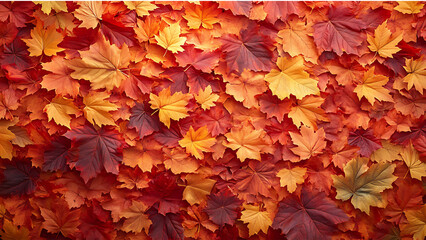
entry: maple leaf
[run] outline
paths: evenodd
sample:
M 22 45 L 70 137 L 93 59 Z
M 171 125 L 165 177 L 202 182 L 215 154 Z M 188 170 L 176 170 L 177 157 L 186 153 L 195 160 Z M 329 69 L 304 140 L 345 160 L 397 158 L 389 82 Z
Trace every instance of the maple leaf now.
M 241 169 L 236 172 L 234 177 L 237 182 L 235 186 L 240 192 L 249 194 L 256 195 L 260 194 L 264 196 L 268 196 L 270 187 L 274 184 L 274 179 L 276 175 L 275 172 L 275 168 L 273 164 L 266 162 L 250 161 L 246 169 Z
M 392 184 L 397 178 L 392 174 L 395 168 L 395 165 L 387 163 L 380 163 L 374 164 L 367 168 L 368 159 L 364 158 L 354 158 L 344 167 L 345 177 L 342 176 L 332 175 L 333 180 L 333 184 L 337 192 L 336 198 L 345 201 L 351 198 L 351 202 L 354 207 L 368 214 L 370 213 L 370 206 L 384 207 L 384 201 L 380 193 L 386 189 L 392 188 Z
M 84 115 L 88 121 L 94 125 L 100 126 L 105 125 L 116 125 L 112 118 L 112 116 L 108 111 L 115 111 L 119 108 L 116 105 L 111 103 L 106 99 L 110 95 L 105 92 L 90 92 L 87 96 L 83 98 L 83 102 L 85 105 L 84 110 L 83 108 Z
M 404 234 L 413 235 L 413 239 L 416 240 L 421 240 L 425 238 L 426 234 L 426 207 L 424 204 L 421 209 L 417 210 L 410 210 L 405 212 L 405 216 L 407 217 L 408 222 L 409 223 L 402 228 L 402 233 Z
M 265 82 L 263 74 L 259 74 L 254 72 L 247 69 L 244 69 L 240 76 L 233 76 L 223 79 L 227 82 L 226 87 L 226 93 L 232 95 L 237 101 L 242 102 L 245 107 L 250 108 L 254 107 L 258 109 L 259 105 L 258 101 L 254 96 L 259 95 L 266 91 L 267 88 Z
M 30 56 L 39 56 L 43 54 L 47 56 L 52 56 L 57 54 L 55 53 L 66 50 L 57 46 L 64 38 L 62 34 L 57 32 L 55 27 L 56 26 L 52 25 L 44 29 L 41 23 L 37 21 L 37 24 L 35 28 L 31 30 L 31 39 L 22 39 L 26 44 L 29 48 Z
M 289 133 L 293 142 L 297 147 L 289 149 L 294 153 L 300 156 L 300 159 L 303 160 L 308 159 L 321 153 L 326 146 L 325 137 L 325 133 L 323 128 L 321 128 L 315 132 L 313 129 L 302 126 L 300 130 L 301 134 L 298 134 L 290 132 Z
M 132 201 L 132 205 L 128 208 L 121 212 L 119 216 L 126 219 L 123 224 L 122 229 L 123 231 L 127 232 L 131 232 L 140 233 L 143 229 L 148 235 L 148 231 L 152 223 L 152 222 L 145 213 L 147 209 L 147 208 L 142 202 L 136 201 Z
M 215 106 L 215 102 L 219 99 L 219 95 L 215 94 L 212 93 L 212 89 L 210 85 L 203 90 L 201 88 L 196 96 L 195 94 L 195 100 L 200 104 L 202 109 L 207 110 Z
M 297 105 L 291 108 L 290 113 L 289 111 L 288 116 L 292 119 L 294 124 L 298 127 L 300 127 L 302 122 L 305 126 L 312 127 L 315 131 L 317 128 L 317 120 L 324 121 L 329 121 L 324 111 L 321 107 L 324 101 L 324 99 L 320 97 L 311 96 L 307 96 L 302 99 L 297 101 Z
M 403 78 L 403 82 L 404 82 L 408 83 L 407 88 L 409 90 L 414 86 L 416 90 L 422 94 L 423 94 L 423 89 L 426 89 L 426 85 L 425 81 L 426 77 L 426 61 L 421 58 L 415 60 L 411 58 L 412 59 L 406 59 L 405 65 L 404 68 L 408 74 Z
M 77 108 L 74 104 L 72 100 L 73 99 L 69 99 L 58 96 L 54 97 L 51 102 L 44 107 L 44 111 L 47 113 L 49 121 L 53 120 L 59 125 L 65 126 L 71 129 L 70 125 L 71 119 L 70 114 L 77 115 L 79 112 Z
M 74 79 L 84 79 L 90 81 L 91 85 L 94 90 L 104 88 L 111 90 L 115 87 L 119 87 L 121 83 L 127 76 L 123 71 L 124 68 L 128 67 L 131 58 L 129 49 L 125 43 L 120 50 L 116 45 L 110 45 L 108 41 L 102 37 L 101 40 L 90 46 L 89 50 L 79 52 L 82 59 L 75 59 L 68 61 L 68 68 L 75 70 L 71 75 Z
M 371 154 L 376 150 L 381 148 L 380 142 L 379 141 L 372 133 L 371 129 L 370 129 L 366 131 L 362 129 L 360 131 L 359 129 L 354 132 L 350 132 L 348 139 L 348 144 L 353 146 L 357 146 L 360 148 L 359 152 L 361 156 L 370 157 Z
M 191 174 L 186 176 L 186 179 L 187 183 L 183 192 L 183 200 L 186 200 L 190 205 L 199 204 L 200 204 L 202 200 L 204 200 L 207 195 L 209 195 L 212 189 L 216 182 L 216 181 L 211 179 L 205 178 L 201 175 L 197 174 Z
M 295 2 L 287 1 L 289 2 L 270 1 L 272 2 L 264 2 L 263 7 L 264 11 L 268 14 L 267 15 L 266 19 L 272 23 L 276 23 L 276 20 L 280 19 L 284 22 L 290 15 L 294 14 L 300 16 L 301 18 L 303 13 L 300 9 L 302 6 L 302 4 Z
M 376 150 L 370 155 L 370 159 L 373 161 L 378 162 L 391 162 L 395 160 L 402 160 L 400 153 L 403 149 L 400 145 L 396 145 L 392 144 L 388 141 L 383 141 L 382 139 L 381 143 L 383 147 Z
M 171 170 L 174 174 L 187 173 L 192 173 L 196 171 L 199 166 L 198 161 L 188 156 L 183 149 L 179 148 L 175 148 L 173 149 L 163 149 L 165 156 L 164 164 L 166 168 Z
M 281 186 L 283 187 L 287 186 L 287 188 L 288 192 L 292 193 L 296 190 L 297 186 L 297 184 L 301 184 L 305 181 L 305 177 L 307 170 L 306 168 L 296 167 L 291 169 L 285 169 L 287 168 L 282 169 L 277 173 L 277 177 L 279 177 Z
M 333 51 L 340 56 L 345 52 L 349 54 L 358 54 L 357 47 L 361 45 L 365 38 L 361 33 L 361 30 L 365 28 L 365 25 L 361 19 L 357 19 L 353 14 L 350 9 L 343 6 L 333 6 L 329 8 L 328 15 L 328 20 L 314 24 L 314 41 L 318 47 L 326 51 Z
M 138 16 L 141 17 L 146 16 L 150 14 L 149 12 L 158 8 L 156 5 L 149 2 L 143 1 L 123 1 L 123 2 L 127 7 L 127 8 L 131 10 L 135 10 Z
M 381 57 L 388 58 L 392 58 L 392 55 L 396 53 L 401 50 L 401 49 L 397 47 L 397 45 L 402 39 L 402 34 L 395 36 L 391 37 L 391 31 L 385 26 L 387 26 L 387 22 L 385 20 L 385 22 L 378 26 L 375 31 L 374 34 L 374 38 L 372 35 L 368 35 L 367 40 L 369 44 L 368 48 L 372 51 L 378 53 Z
M 232 195 L 229 191 L 225 190 L 213 195 L 208 195 L 207 205 L 204 210 L 208 215 L 210 220 L 214 223 L 222 227 L 226 224 L 233 225 L 237 218 L 237 209 L 241 206 L 241 202 L 236 196 Z
M 67 66 L 66 60 L 62 57 L 54 56 L 51 62 L 42 63 L 43 69 L 52 72 L 43 76 L 42 83 L 40 83 L 43 88 L 50 90 L 54 90 L 57 94 L 66 96 L 68 94 L 72 97 L 76 97 L 79 92 L 79 84 L 77 81 L 70 77 L 71 71 Z
M 312 37 L 312 33 L 313 33 L 311 24 L 305 24 L 305 22 L 296 17 L 292 17 L 287 20 L 286 25 L 277 33 L 278 37 L 282 39 L 283 44 L 282 47 L 284 51 L 288 53 L 291 57 L 295 57 L 298 55 L 302 55 L 305 60 L 311 62 L 316 63 L 319 56 L 317 51 L 316 46 Z
M 233 14 L 238 15 L 244 15 L 248 17 L 249 17 L 252 6 L 252 2 L 246 1 L 248 2 L 242 1 L 219 1 L 219 7 L 228 10 L 228 9 L 232 11 Z
M 191 45 L 183 49 L 186 50 L 176 55 L 176 59 L 180 66 L 185 67 L 188 65 L 192 66 L 196 69 L 200 70 L 207 73 L 211 72 L 218 64 L 220 55 L 218 51 L 213 51 L 209 52 L 197 49 Z
M 182 197 L 183 187 L 176 184 L 176 176 L 171 174 L 168 172 L 161 172 L 153 177 L 149 184 L 149 188 L 144 189 L 144 194 L 142 199 L 149 207 L 155 204 L 157 209 L 160 214 L 165 215 L 168 213 L 177 213 L 183 204 Z M 153 224 L 152 227 L 154 227 L 158 224 Z M 157 223 L 156 220 L 152 222 Z
M 40 207 L 41 215 L 44 219 L 42 227 L 51 233 L 61 233 L 65 237 L 69 237 L 75 235 L 77 231 L 77 229 L 80 224 L 80 209 L 73 210 L 71 211 L 68 207 L 67 203 L 63 200 L 52 203 L 51 208 Z
M 18 195 L 29 194 L 33 193 L 36 187 L 36 182 L 39 177 L 40 173 L 37 169 L 32 167 L 30 163 L 19 161 L 14 161 L 13 165 L 11 164 L 6 164 L 5 168 L 3 171 L 3 178 L 0 184 L 0 195 Z
M 174 120 L 178 120 L 189 116 L 187 112 L 186 106 L 188 102 L 191 97 L 192 96 L 188 94 L 184 94 L 180 92 L 177 92 L 171 95 L 170 88 L 165 88 L 157 95 L 150 93 L 150 100 L 151 108 L 159 111 L 159 120 L 165 124 L 170 129 L 170 119 Z
M 257 71 L 269 71 L 272 65 L 271 60 L 272 54 L 269 48 L 270 40 L 262 35 L 259 35 L 259 30 L 255 27 L 251 27 L 240 31 L 239 37 L 228 35 L 221 38 L 223 44 L 222 49 L 226 54 L 226 60 L 228 69 L 231 71 L 235 70 L 241 73 L 246 68 L 250 70 Z
M 257 234 L 260 230 L 264 232 L 265 233 L 267 233 L 268 229 L 271 225 L 272 224 L 272 220 L 270 218 L 269 213 L 265 211 L 261 211 L 259 206 L 248 205 L 244 205 L 245 210 L 242 211 L 240 220 L 244 222 L 244 223 L 248 223 L 249 235 L 250 236 Z
M 18 126 L 11 126 L 7 128 L 14 134 L 15 134 L 15 138 L 11 140 L 12 144 L 18 145 L 20 147 L 24 147 L 28 145 L 34 144 L 34 143 L 30 138 L 26 129 L 22 127 Z
M 169 27 L 165 27 L 161 30 L 160 30 L 158 35 L 155 35 L 155 40 L 157 41 L 158 45 L 162 47 L 167 50 L 171 51 L 172 53 L 176 53 L 180 51 L 184 51 L 185 50 L 181 47 L 184 43 L 185 45 L 186 37 L 180 37 L 181 31 L 181 29 L 178 21 L 178 23 L 171 24 Z
M 402 13 L 407 14 L 413 14 L 420 13 L 424 5 L 425 4 L 420 1 L 398 1 L 398 6 L 394 7 L 394 9 Z
M 150 220 L 156 224 L 152 224 L 149 231 L 149 235 L 152 239 L 165 240 L 173 239 L 176 240 L 184 240 L 184 230 L 182 226 L 182 221 L 180 216 L 176 214 L 170 213 L 163 214 L 159 213 L 152 209 L 148 210 Z
M 217 17 L 221 12 L 218 8 L 218 4 L 210 2 L 202 2 L 199 4 L 187 4 L 185 7 L 185 15 L 182 16 L 188 21 L 188 25 L 190 29 L 197 29 L 202 26 L 207 29 L 212 29 L 214 24 L 220 21 Z
M 81 172 L 81 176 L 86 183 L 100 173 L 103 168 L 109 173 L 118 174 L 118 162 L 121 162 L 122 158 L 121 153 L 121 149 L 124 144 L 120 135 L 115 131 L 103 128 L 96 130 L 91 126 L 85 126 L 73 129 L 72 131 L 67 132 L 64 136 L 71 140 L 74 147 L 77 153 L 76 159 L 74 159 L 75 163 L 70 164 Z
M 41 1 L 43 2 L 38 1 L 34 1 L 35 4 L 40 4 L 42 5 L 41 9 L 44 13 L 48 15 L 50 14 L 52 10 L 55 10 L 56 12 L 57 13 L 61 11 L 67 12 L 67 6 L 66 2 L 47 1 Z
M 186 148 L 187 153 L 191 153 L 192 155 L 198 159 L 200 159 L 204 158 L 203 152 L 212 152 L 213 150 L 211 147 L 216 143 L 216 139 L 212 137 L 210 133 L 208 132 L 207 127 L 204 126 L 194 131 L 193 127 L 191 126 L 189 130 L 186 134 L 183 139 L 179 141 L 179 145 L 182 147 Z
M 65 137 L 61 136 L 56 140 L 52 142 L 51 146 L 48 147 L 44 152 L 44 157 L 43 170 L 46 171 L 66 170 L 66 165 L 67 159 L 71 145 L 71 141 Z
M 2 231 L 0 231 L 0 235 L 3 240 L 29 240 L 30 238 L 30 233 L 28 229 L 26 227 L 22 226 L 18 229 L 18 227 L 13 224 L 13 223 L 6 219 L 5 219 L 3 224 Z
M 242 125 L 242 126 L 230 129 L 232 130 L 225 134 L 227 141 L 224 145 L 232 149 L 233 150 L 237 150 L 236 154 L 239 160 L 243 162 L 247 159 L 253 159 L 260 160 L 260 154 L 264 151 L 267 144 L 263 138 L 265 137 L 266 133 L 260 129 L 256 130 L 250 125 Z
M 14 24 L 17 27 L 26 27 L 26 22 L 32 20 L 33 10 L 34 4 L 31 2 L 22 3 L 14 2 L 3 2 L 0 6 L 0 21 L 4 22 L 7 21 Z
M 327 198 L 324 193 L 312 193 L 303 188 L 300 198 L 294 196 L 287 198 L 280 202 L 277 213 L 271 226 L 276 229 L 281 229 L 288 239 L 331 239 L 331 235 L 336 229 L 336 225 L 349 220 L 348 216 L 340 209 L 336 207 L 333 201 Z
M 12 124 L 8 121 L 2 120 L 0 120 L 0 157 L 2 158 L 6 158 L 10 160 L 12 159 L 12 153 L 13 147 L 11 141 L 16 137 L 14 133 L 9 130 L 8 127 Z
M 161 155 L 161 145 L 152 138 L 146 138 L 142 141 L 136 143 L 136 146 L 124 149 L 123 156 L 123 163 L 133 168 L 137 166 L 144 172 L 151 171 L 153 165 L 160 163 Z
M 414 148 L 411 142 L 410 143 L 407 147 L 402 150 L 400 154 L 402 158 L 402 159 L 406 164 L 409 170 L 411 177 L 419 180 L 422 181 L 422 177 L 426 176 L 426 164 L 421 161 L 418 153 Z
M 393 102 L 393 100 L 388 90 L 383 87 L 388 81 L 388 77 L 382 75 L 378 75 L 374 73 L 375 67 L 372 67 L 365 73 L 362 82 L 357 85 L 353 91 L 355 92 L 360 100 L 365 97 L 372 106 L 376 99 L 380 101 L 384 101 Z
M 138 131 L 140 139 L 153 133 L 154 132 L 159 130 L 159 127 L 158 120 L 156 121 L 150 114 L 146 112 L 144 103 L 136 103 L 136 104 L 131 110 L 131 115 L 129 121 L 128 127 L 130 128 L 134 128 Z
M 77 19 L 82 21 L 82 24 L 79 25 L 79 27 L 88 28 L 96 28 L 102 19 L 102 15 L 104 11 L 104 7 L 102 6 L 102 2 L 87 1 L 78 2 L 79 6 L 79 8 L 75 10 L 74 15 Z

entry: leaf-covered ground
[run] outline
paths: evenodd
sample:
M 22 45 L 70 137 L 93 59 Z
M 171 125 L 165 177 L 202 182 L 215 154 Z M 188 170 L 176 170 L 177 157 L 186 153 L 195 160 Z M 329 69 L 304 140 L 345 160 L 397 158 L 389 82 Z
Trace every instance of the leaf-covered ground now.
M 91 240 L 176 239 L 290 239 L 424 239 L 426 231 L 426 208 L 424 204 L 424 188 L 426 145 L 425 93 L 426 83 L 426 2 L 97 2 L 0 2 L 0 239 L 87 239 Z

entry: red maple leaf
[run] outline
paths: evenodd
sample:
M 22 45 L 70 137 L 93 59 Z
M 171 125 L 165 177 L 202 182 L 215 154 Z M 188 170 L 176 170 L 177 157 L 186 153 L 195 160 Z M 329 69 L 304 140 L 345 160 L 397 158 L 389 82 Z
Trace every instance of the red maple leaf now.
M 176 177 L 168 172 L 161 172 L 154 177 L 149 183 L 149 187 L 144 190 L 144 195 L 142 199 L 148 206 L 152 206 L 157 203 L 159 204 L 154 206 L 157 208 L 159 213 L 164 215 L 167 213 L 178 213 L 179 209 L 183 204 L 182 195 L 184 188 L 177 185 L 176 181 Z
M 72 140 L 72 147 L 76 154 L 75 158 L 71 160 L 70 166 L 75 168 L 81 172 L 81 176 L 86 183 L 92 178 L 93 178 L 104 169 L 109 173 L 118 174 L 118 163 L 122 161 L 122 149 L 125 144 L 120 134 L 114 130 L 110 130 L 106 128 L 102 128 L 96 131 L 92 126 L 85 125 L 85 126 L 77 128 L 71 131 L 67 132 L 64 136 Z
M 67 165 L 66 165 L 70 147 L 71 147 L 71 142 L 68 138 L 60 136 L 57 140 L 56 140 L 52 142 L 51 146 L 47 149 L 46 149 L 44 153 L 44 157 L 43 170 L 46 171 L 53 171 L 62 170 L 62 171 L 67 169 Z
M 159 130 L 159 121 L 153 118 L 150 113 L 146 112 L 147 109 L 143 103 L 136 103 L 136 104 L 131 110 L 131 115 L 129 121 L 128 127 L 131 128 L 135 128 L 139 134 L 139 136 L 142 140 L 142 138 L 151 134 L 154 132 Z
M 277 214 L 272 225 L 273 228 L 282 230 L 289 240 L 298 239 L 331 239 L 330 234 L 336 230 L 336 224 L 344 222 L 350 218 L 340 209 L 335 206 L 335 204 L 322 193 L 315 194 L 310 192 L 306 189 L 303 189 L 300 198 L 292 197 L 284 199 L 279 205 Z
M 35 191 L 36 185 L 36 181 L 39 177 L 40 173 L 37 169 L 32 167 L 30 163 L 21 161 L 14 160 L 13 164 L 7 164 L 3 171 L 3 175 L 2 179 L 0 183 L 0 195 L 18 195 L 29 194 Z
M 207 205 L 204 210 L 208 215 L 211 221 L 218 225 L 222 227 L 226 224 L 233 225 L 237 217 L 237 208 L 239 208 L 242 202 L 234 195 L 232 195 L 229 191 L 225 190 L 215 194 L 208 196 Z
M 368 157 L 376 150 L 382 147 L 380 142 L 373 134 L 371 129 L 367 130 L 359 129 L 354 132 L 350 132 L 348 139 L 348 144 L 353 146 L 357 146 L 360 148 L 359 153 L 363 156 Z
M 152 208 L 147 211 L 150 219 L 153 223 L 150 228 L 149 232 L 149 236 L 153 239 L 160 240 L 167 240 L 171 239 L 176 240 L 183 240 L 184 236 L 183 234 L 184 230 L 182 226 L 182 221 L 181 216 L 176 214 L 170 213 L 162 214 L 156 211 L 156 210 Z
M 357 47 L 361 45 L 366 39 L 365 35 L 361 34 L 361 30 L 365 28 L 365 23 L 361 20 L 356 18 L 349 8 L 341 6 L 337 7 L 333 6 L 329 9 L 328 16 L 328 21 L 321 22 L 317 23 L 313 26 L 314 30 L 314 40 L 318 47 L 326 51 L 335 51 L 340 57 L 345 52 L 352 54 L 358 54 Z
M 229 71 L 230 72 L 235 70 L 242 73 L 245 68 L 255 71 L 270 71 L 272 64 L 272 53 L 269 48 L 272 44 L 270 39 L 264 36 L 259 34 L 259 29 L 255 26 L 251 26 L 244 30 L 241 30 L 239 36 L 232 35 L 228 35 L 222 38 L 223 45 L 222 50 L 227 53 L 225 57 Z

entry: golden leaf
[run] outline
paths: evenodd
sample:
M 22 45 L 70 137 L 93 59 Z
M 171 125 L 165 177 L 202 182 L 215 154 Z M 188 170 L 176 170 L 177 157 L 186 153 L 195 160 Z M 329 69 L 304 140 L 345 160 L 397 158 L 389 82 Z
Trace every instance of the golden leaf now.
M 159 120 L 165 124 L 170 129 L 170 119 L 174 120 L 178 120 L 190 116 L 187 112 L 186 106 L 191 96 L 190 94 L 184 94 L 180 92 L 177 92 L 171 95 L 170 88 L 166 88 L 168 89 L 164 89 L 157 95 L 150 93 L 150 100 L 151 108 L 155 110 L 159 109 Z
M 290 169 L 281 169 L 277 174 L 277 175 L 280 179 L 281 188 L 282 187 L 288 186 L 287 187 L 288 192 L 292 193 L 296 190 L 297 186 L 297 184 L 301 184 L 305 181 L 305 177 L 307 170 L 306 168 L 297 167 Z
M 369 101 L 372 106 L 376 99 L 380 101 L 384 101 L 393 102 L 393 100 L 388 90 L 383 87 L 388 81 L 388 77 L 382 75 L 378 75 L 374 73 L 375 67 L 372 67 L 365 73 L 362 82 L 355 87 L 354 91 L 357 95 L 360 100 L 364 97 Z
M 110 103 L 109 101 L 104 99 L 109 98 L 109 94 L 104 92 L 92 92 L 82 99 L 84 104 L 85 104 L 85 108 L 83 110 L 85 116 L 88 121 L 94 125 L 102 126 L 103 125 L 116 125 L 109 111 L 115 111 L 119 108 L 114 104 Z
M 30 56 L 39 56 L 43 54 L 47 56 L 52 56 L 57 54 L 55 53 L 66 50 L 57 46 L 57 45 L 62 42 L 63 38 L 64 38 L 62 34 L 56 31 L 54 24 L 50 26 L 46 29 L 43 28 L 42 23 L 38 22 L 35 28 L 31 30 L 31 39 L 22 39 L 26 44 L 29 48 Z
M 79 112 L 77 108 L 74 104 L 72 99 L 69 99 L 58 96 L 54 97 L 51 102 L 45 106 L 44 111 L 47 113 L 49 121 L 53 120 L 59 125 L 65 126 L 70 129 L 71 129 L 70 124 L 72 118 L 68 115 L 72 114 L 76 115 Z
M 248 205 L 244 204 L 244 206 L 245 210 L 242 211 L 240 220 L 244 222 L 244 223 L 248 223 L 249 235 L 250 236 L 257 234 L 260 230 L 265 233 L 267 233 L 269 227 L 271 226 L 272 222 L 268 212 L 264 211 L 260 211 L 259 206 Z
M 200 159 L 204 158 L 203 152 L 213 152 L 212 146 L 216 143 L 216 139 L 210 136 L 212 135 L 208 132 L 206 125 L 200 128 L 195 131 L 194 130 L 192 126 L 190 126 L 190 128 L 186 134 L 183 139 L 179 140 L 179 145 L 185 148 L 187 153 L 191 153 L 192 155 L 198 159 Z
M 291 93 L 293 95 L 298 99 L 301 99 L 306 96 L 312 94 L 316 95 L 319 94 L 319 89 L 317 86 L 317 81 L 310 78 L 308 73 L 305 70 L 304 61 L 302 56 L 298 56 L 293 58 L 279 57 L 277 60 L 277 65 L 280 71 L 274 69 L 269 73 L 265 76 L 265 80 L 269 83 L 269 87 L 274 95 L 278 96 L 279 99 L 289 98 Z
M 391 37 L 391 31 L 385 26 L 387 26 L 387 22 L 385 20 L 385 22 L 378 26 L 375 31 L 374 36 L 374 38 L 372 35 L 368 35 L 367 40 L 369 44 L 368 48 L 372 51 L 378 53 L 381 57 L 388 58 L 392 58 L 392 55 L 400 51 L 401 50 L 397 45 L 402 39 L 402 33 L 397 36 L 395 36 Z
M 155 35 L 155 40 L 157 41 L 158 45 L 162 47 L 167 50 L 171 51 L 172 53 L 176 53 L 180 51 L 184 51 L 184 50 L 181 46 L 185 43 L 186 39 L 186 37 L 180 37 L 181 31 L 179 24 L 180 23 L 175 23 L 167 27 L 160 31 L 158 35 Z

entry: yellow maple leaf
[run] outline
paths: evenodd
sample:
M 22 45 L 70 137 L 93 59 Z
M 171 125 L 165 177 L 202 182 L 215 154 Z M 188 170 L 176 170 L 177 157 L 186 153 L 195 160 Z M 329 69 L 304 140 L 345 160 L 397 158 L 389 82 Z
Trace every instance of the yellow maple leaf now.
M 85 116 L 88 121 L 94 125 L 102 126 L 103 125 L 116 125 L 109 111 L 115 111 L 119 108 L 114 104 L 105 99 L 109 97 L 109 94 L 104 92 L 92 92 L 82 99 L 85 106 L 83 110 Z
M 29 48 L 30 56 L 39 56 L 43 54 L 43 53 L 47 56 L 52 56 L 57 54 L 55 53 L 66 50 L 57 46 L 62 41 L 64 37 L 61 33 L 57 32 L 55 27 L 56 26 L 52 25 L 44 29 L 41 22 L 37 22 L 37 24 L 35 28 L 30 31 L 31 39 L 22 39 L 26 44 Z
M 377 27 L 374 33 L 374 36 L 370 35 L 367 36 L 367 40 L 369 44 L 368 48 L 373 52 L 374 52 L 378 53 L 381 57 L 388 58 L 392 58 L 392 55 L 396 53 L 401 50 L 400 48 L 396 46 L 402 39 L 402 33 L 397 36 L 392 36 L 391 38 L 391 31 L 386 27 L 387 25 L 387 20 Z
M 75 10 L 74 15 L 77 19 L 81 20 L 82 22 L 79 27 L 90 28 L 96 28 L 102 19 L 102 15 L 104 10 L 104 8 L 102 5 L 102 1 L 82 1 L 77 3 L 80 5 L 79 8 Z
M 420 13 L 424 5 L 424 3 L 420 1 L 398 1 L 398 7 L 397 5 L 394 9 L 402 13 L 407 14 L 413 14 Z
M 333 183 L 337 193 L 336 198 L 345 201 L 351 198 L 351 202 L 354 207 L 368 214 L 370 211 L 370 206 L 385 207 L 385 202 L 381 195 L 382 191 L 392 188 L 392 183 L 398 178 L 392 174 L 395 168 L 395 165 L 387 163 L 372 164 L 370 168 L 367 165 L 369 159 L 363 158 L 356 158 L 348 162 L 344 168 L 345 176 L 332 175 Z
M 128 46 L 125 43 L 120 50 L 116 45 L 110 45 L 109 42 L 102 37 L 99 41 L 90 46 L 89 50 L 85 51 L 80 51 L 81 59 L 73 59 L 68 62 L 68 67 L 71 69 L 76 70 L 70 74 L 75 79 L 84 79 L 90 81 L 91 85 L 94 90 L 104 88 L 111 90 L 115 87 L 119 87 L 121 83 L 127 76 L 122 69 L 128 67 L 131 57 Z
M 14 225 L 13 224 L 13 223 L 6 219 L 4 219 L 4 221 L 2 229 L 0 232 L 1 239 L 4 240 L 28 240 L 30 239 L 29 234 L 29 230 L 26 228 L 22 226 L 18 229 L 18 227 Z
M 215 102 L 219 99 L 219 95 L 215 94 L 212 93 L 212 89 L 210 85 L 208 85 L 204 90 L 200 89 L 197 95 L 195 95 L 195 100 L 200 104 L 201 104 L 202 109 L 207 110 L 214 106 L 215 106 Z
M 411 177 L 419 180 L 422 181 L 422 177 L 426 176 L 426 164 L 421 161 L 417 151 L 413 146 L 411 142 L 409 145 L 402 150 L 400 154 L 403 160 L 406 164 L 409 170 Z
M 405 235 L 413 235 L 413 239 L 416 240 L 424 240 L 426 235 L 426 205 L 423 205 L 421 209 L 404 211 L 406 217 L 409 223 L 402 227 L 402 234 Z
M 322 153 L 322 150 L 326 147 L 325 136 L 325 132 L 323 128 L 321 128 L 315 132 L 312 128 L 308 128 L 303 125 L 300 130 L 301 134 L 290 132 L 289 133 L 293 142 L 297 147 L 289 149 L 294 153 L 300 156 L 300 160 L 304 160 Z
M 151 3 L 147 1 L 124 1 L 124 3 L 127 7 L 127 8 L 131 10 L 135 10 L 138 16 L 141 17 L 149 15 L 149 11 L 150 11 L 154 10 L 158 8 L 156 5 Z
M 273 69 L 272 71 L 265 76 L 265 80 L 269 83 L 269 87 L 274 95 L 278 96 L 279 99 L 289 98 L 291 93 L 293 95 L 298 99 L 301 99 L 306 96 L 312 94 L 316 95 L 319 94 L 319 89 L 317 86 L 317 81 L 310 78 L 308 73 L 305 70 L 304 61 L 302 56 L 298 56 L 293 58 L 281 57 L 277 58 L 277 65 L 280 70 Z
M 148 215 L 144 213 L 147 209 L 147 206 L 146 206 L 141 202 L 133 200 L 132 205 L 128 208 L 120 212 L 119 215 L 120 218 L 126 218 L 126 219 L 123 224 L 121 229 L 126 232 L 131 232 L 138 233 L 142 232 L 143 229 L 147 235 L 148 233 L 150 225 L 151 227 L 152 222 L 148 217 Z
M 266 133 L 261 129 L 256 130 L 249 124 L 244 124 L 244 125 L 237 127 L 231 129 L 231 131 L 225 134 L 227 141 L 223 145 L 227 147 L 238 151 L 236 152 L 238 159 L 243 162 L 247 159 L 253 159 L 260 160 L 261 158 L 260 154 L 261 154 L 267 145 L 264 139 Z
M 218 16 L 221 11 L 218 7 L 217 3 L 207 2 L 202 2 L 198 5 L 189 3 L 185 6 L 185 14 L 183 17 L 188 21 L 188 25 L 190 29 L 197 29 L 202 26 L 207 29 L 213 29 L 213 24 L 219 22 Z
M 382 144 L 382 148 L 380 148 L 373 152 L 370 157 L 371 160 L 377 162 L 391 162 L 394 160 L 402 160 L 400 153 L 402 151 L 402 147 L 399 145 L 395 145 L 390 142 L 391 141 L 386 140 L 382 140 L 381 142 Z
M 281 187 L 283 187 L 287 186 L 287 188 L 288 192 L 292 193 L 296 190 L 297 186 L 297 184 L 301 184 L 305 181 L 305 177 L 307 170 L 306 168 L 296 167 L 295 168 L 289 169 L 282 169 L 277 173 L 277 177 L 281 178 L 280 179 L 280 183 Z
M 79 112 L 77 108 L 74 104 L 72 100 L 73 99 L 69 99 L 58 96 L 54 97 L 51 102 L 45 106 L 44 111 L 47 113 L 49 121 L 53 120 L 59 125 L 65 126 L 71 129 L 70 125 L 71 119 L 70 114 L 74 114 L 75 116 Z
M 316 130 L 317 128 L 317 121 L 329 121 L 325 114 L 325 111 L 320 107 L 324 100 L 323 98 L 314 96 L 308 96 L 298 101 L 296 106 L 292 107 L 288 115 L 292 119 L 294 124 L 298 127 L 300 127 L 302 123 L 307 126 L 311 127 Z
M 202 203 L 200 202 L 205 199 L 207 195 L 209 195 L 212 189 L 216 182 L 215 180 L 206 178 L 199 174 L 190 174 L 186 176 L 186 179 L 187 183 L 183 193 L 183 200 L 185 200 L 191 205 Z
M 407 88 L 409 90 L 414 86 L 416 90 L 422 94 L 423 94 L 423 89 L 426 89 L 426 62 L 422 57 L 414 61 L 413 57 L 410 59 L 406 59 L 406 62 L 404 68 L 407 72 L 408 74 L 403 78 L 403 82 L 404 82 L 408 83 Z
M 165 124 L 170 129 L 170 119 L 174 120 L 178 120 L 190 116 L 187 112 L 186 106 L 191 97 L 191 94 L 184 94 L 180 92 L 177 92 L 171 95 L 170 88 L 166 88 L 168 89 L 164 89 L 157 95 L 150 93 L 150 100 L 151 108 L 155 110 L 159 109 L 159 120 Z
M 40 4 L 42 5 L 41 9 L 45 14 L 49 15 L 51 11 L 51 10 L 55 10 L 57 14 L 59 11 L 68 12 L 67 7 L 67 5 L 65 1 L 34 1 L 35 4 Z
M 194 130 L 192 126 L 190 126 L 190 128 L 186 134 L 183 139 L 179 140 L 179 145 L 185 148 L 186 148 L 186 152 L 191 154 L 198 159 L 200 159 L 204 158 L 203 152 L 212 152 L 213 150 L 211 147 L 216 143 L 216 139 L 212 137 L 210 133 L 208 131 L 206 126 L 204 126 L 200 128 L 195 131 Z
M 180 37 L 181 31 L 179 24 L 179 22 L 172 24 L 168 27 L 164 27 L 160 32 L 159 30 L 159 34 L 154 36 L 159 46 L 163 47 L 163 48 L 172 52 L 172 53 L 176 53 L 180 51 L 184 51 L 184 50 L 181 46 L 185 43 L 186 39 L 186 37 Z
M 374 73 L 375 67 L 372 67 L 365 73 L 362 82 L 355 87 L 354 91 L 357 95 L 360 100 L 364 97 L 369 101 L 372 106 L 376 99 L 380 101 L 384 101 L 393 102 L 393 100 L 388 90 L 383 87 L 388 81 L 388 77 L 382 75 L 378 75 Z
M 6 120 L 0 120 L 0 157 L 3 158 L 12 159 L 12 153 L 13 147 L 11 141 L 16 137 L 14 133 L 7 128 L 12 125 L 12 123 Z
M 259 206 L 256 206 L 245 204 L 244 205 L 245 210 L 242 211 L 240 220 L 244 222 L 244 223 L 248 223 L 249 235 L 250 236 L 257 234 L 260 230 L 265 233 L 267 233 L 268 229 L 271 225 L 272 221 L 268 212 L 260 210 Z

